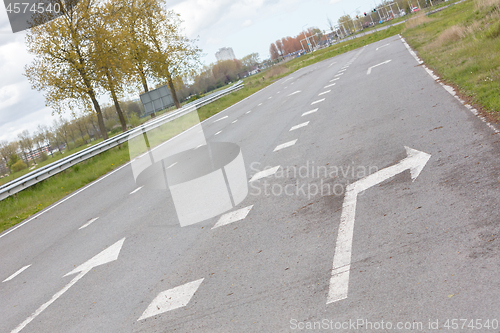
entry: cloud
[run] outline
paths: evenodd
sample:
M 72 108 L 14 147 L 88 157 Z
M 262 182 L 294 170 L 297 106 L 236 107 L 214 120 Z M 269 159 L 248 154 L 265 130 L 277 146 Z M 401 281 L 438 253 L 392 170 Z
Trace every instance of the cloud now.
M 252 25 L 252 20 L 250 19 L 245 20 L 242 24 L 242 27 L 247 27 L 251 25 Z
M 333 4 L 341 2 L 343 0 L 330 0 L 330 4 Z

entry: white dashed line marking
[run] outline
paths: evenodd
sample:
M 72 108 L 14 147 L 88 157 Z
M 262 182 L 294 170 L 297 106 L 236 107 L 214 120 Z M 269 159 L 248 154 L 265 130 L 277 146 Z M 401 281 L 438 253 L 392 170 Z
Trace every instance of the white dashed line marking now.
M 99 217 L 95 217 L 97 218 L 94 218 L 89 221 L 80 227 L 79 230 L 80 230 L 87 227 L 88 226 L 94 222 L 99 219 Z
M 168 167 L 166 168 L 168 169 L 172 167 L 178 163 L 176 162 L 175 162 Z
M 324 98 L 319 100 L 318 100 L 311 103 L 311 105 L 313 105 L 324 101 L 326 99 Z
M 281 166 L 275 166 L 277 167 L 270 168 L 259 172 L 254 175 L 249 181 L 250 182 L 258 180 L 269 176 L 275 174 L 280 167 Z
M 130 194 L 131 195 L 137 192 L 142 189 L 143 186 L 139 187 L 128 194 Z
M 235 120 L 231 123 L 233 124 L 237 122 L 239 120 Z
M 309 121 L 293 126 L 289 131 L 292 131 L 308 125 L 309 123 Z
M 218 131 L 218 132 L 213 135 L 217 135 L 221 133 L 223 131 Z
M 261 106 L 262 104 L 263 103 L 259 103 L 258 106 Z
M 203 281 L 205 279 L 200 279 L 162 292 L 160 292 L 147 308 L 141 316 L 137 321 L 138 321 L 169 311 L 183 307 L 187 305 Z
M 297 91 L 296 91 L 288 95 L 288 96 L 292 96 L 293 95 L 302 92 L 299 90 Z
M 213 229 L 229 224 L 235 222 L 245 219 L 248 214 L 253 207 L 253 205 L 246 207 L 235 211 L 224 214 L 212 228 Z
M 298 141 L 296 140 L 298 139 L 287 142 L 283 144 L 278 145 L 274 150 L 274 152 L 278 151 L 285 148 L 292 146 Z
M 332 91 L 330 90 L 326 90 L 328 91 L 325 91 L 317 95 L 320 96 L 326 94 Z
M 318 108 L 311 110 L 306 112 L 301 115 L 304 116 L 317 112 L 315 111 L 318 111 Z
M 376 48 L 376 51 L 380 50 L 379 49 L 390 45 L 391 44 L 386 44 L 382 46 Z
M 333 84 L 328 85 L 323 88 L 328 88 L 333 86 L 337 83 L 333 83 Z
M 337 77 L 342 75 L 345 73 L 339 73 L 334 76 L 335 77 Z
M 336 64 L 336 62 L 331 63 L 328 67 L 328 68 L 332 66 L 334 64 Z
M 341 78 L 335 78 L 331 80 L 328 82 L 333 82 L 340 79 Z
M 245 113 L 248 114 L 252 111 L 250 110 Z
M 28 268 L 32 265 L 31 264 L 26 266 L 25 266 L 20 269 L 10 276 L 1 282 L 6 282 L 11 280 Z
M 213 122 L 214 123 L 222 120 L 228 118 L 228 116 L 224 116 L 224 117 L 218 119 Z

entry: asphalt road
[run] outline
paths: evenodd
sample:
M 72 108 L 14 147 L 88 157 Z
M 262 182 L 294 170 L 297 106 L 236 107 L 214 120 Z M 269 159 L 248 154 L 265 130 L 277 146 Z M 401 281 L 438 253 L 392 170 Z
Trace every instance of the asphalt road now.
M 248 196 L 231 211 L 245 209 L 237 222 L 219 215 L 204 221 L 180 227 L 171 191 L 137 186 L 130 165 L 120 168 L 16 229 L 0 233 L 0 287 L 0 332 L 257 332 L 330 331 L 348 332 L 411 331 L 500 332 L 499 155 L 499 135 L 444 89 L 420 66 L 399 38 L 395 36 L 299 70 L 202 123 L 207 142 L 229 142 L 240 146 L 248 180 L 262 170 L 280 166 L 273 175 L 249 182 Z M 390 171 L 408 162 L 405 146 L 430 155 L 429 159 L 390 175 Z M 362 179 L 370 174 L 378 180 L 356 195 L 354 211 L 346 190 L 367 181 Z M 334 257 L 341 262 L 348 289 L 331 282 Z M 331 295 L 343 290 L 345 297 L 332 301 Z

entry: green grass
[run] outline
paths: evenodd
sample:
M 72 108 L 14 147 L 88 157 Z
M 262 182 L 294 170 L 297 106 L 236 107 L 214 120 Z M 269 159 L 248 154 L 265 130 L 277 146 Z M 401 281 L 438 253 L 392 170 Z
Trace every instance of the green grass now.
M 131 159 L 127 143 L 119 147 L 114 148 L 68 169 L 55 176 L 43 181 L 0 202 L 0 233 L 56 202 L 71 193 L 111 171 L 117 167 L 126 163 Z M 349 41 L 337 44 L 273 67 L 257 74 L 243 79 L 245 86 L 241 89 L 225 96 L 214 102 L 200 108 L 198 114 L 201 122 L 206 119 L 273 83 L 280 78 L 289 74 L 301 68 L 355 49 L 371 43 L 400 33 L 404 25 L 394 27 Z M 168 130 L 148 134 L 148 139 L 152 147 L 181 132 L 192 124 L 192 119 L 188 117 L 181 117 L 177 122 L 173 122 L 168 126 Z M 142 148 L 131 147 L 132 156 L 136 156 Z M 56 159 L 49 159 L 47 163 L 52 162 Z M 67 153 L 61 156 L 67 156 Z
M 425 63 L 447 82 L 459 88 L 460 93 L 470 98 L 474 104 L 479 105 L 496 115 L 500 109 L 500 8 L 500 0 L 496 11 L 493 7 L 479 8 L 474 1 L 467 1 L 446 9 L 433 15 L 426 21 L 417 26 L 404 31 L 403 35 L 411 46 L 417 50 L 419 55 Z

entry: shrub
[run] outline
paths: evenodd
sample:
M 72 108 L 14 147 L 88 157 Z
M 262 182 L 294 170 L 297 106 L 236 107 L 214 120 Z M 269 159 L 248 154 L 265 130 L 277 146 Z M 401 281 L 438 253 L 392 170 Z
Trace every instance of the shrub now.
M 75 147 L 79 147 L 85 144 L 84 143 L 84 142 L 82 138 L 77 138 L 79 139 L 76 139 L 74 143 Z
M 47 153 L 45 152 L 41 152 L 39 159 L 42 162 L 47 160 L 48 158 Z
M 498 37 L 499 35 L 500 37 L 500 21 L 497 22 L 491 25 L 491 27 L 487 30 L 486 35 L 488 38 L 492 38 L 493 39 Z
M 138 115 L 134 113 L 132 114 L 131 114 L 129 118 L 129 122 L 132 127 L 136 127 L 136 126 L 140 125 L 140 120 L 138 116 L 136 116 Z
M 13 172 L 17 172 L 27 168 L 27 166 L 22 160 L 18 160 L 18 161 L 14 163 L 11 167 L 11 169 Z

